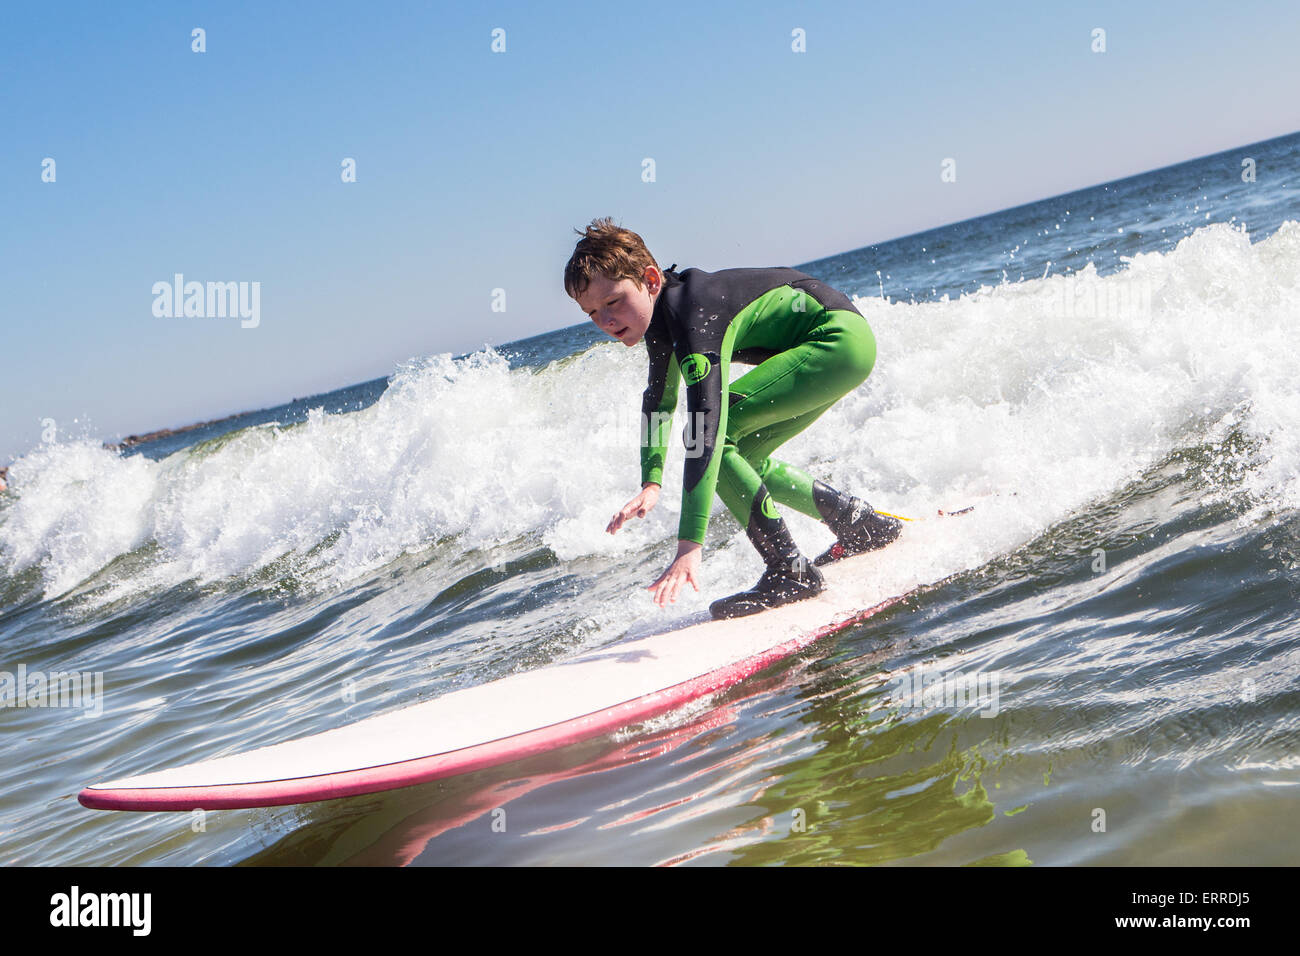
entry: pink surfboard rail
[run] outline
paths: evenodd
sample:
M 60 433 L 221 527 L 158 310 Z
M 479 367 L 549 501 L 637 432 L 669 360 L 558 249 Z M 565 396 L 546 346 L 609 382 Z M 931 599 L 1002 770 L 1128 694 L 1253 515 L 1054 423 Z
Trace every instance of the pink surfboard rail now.
M 846 590 L 834 586 L 848 560 L 827 569 L 828 589 L 816 598 L 747 618 L 704 622 L 591 651 L 566 661 L 449 694 L 315 735 L 242 753 L 88 786 L 77 795 L 81 804 L 92 809 L 155 811 L 252 808 L 314 802 L 397 789 L 493 767 L 598 736 L 658 716 L 733 685 L 831 633 L 867 619 L 903 599 L 894 596 L 863 610 L 846 612 Z

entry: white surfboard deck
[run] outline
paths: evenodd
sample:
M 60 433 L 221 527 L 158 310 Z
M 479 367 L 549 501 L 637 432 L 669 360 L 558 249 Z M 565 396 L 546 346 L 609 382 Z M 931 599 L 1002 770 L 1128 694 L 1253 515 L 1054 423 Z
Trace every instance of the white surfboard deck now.
M 861 582 L 863 564 L 877 556 L 866 555 L 822 568 L 827 586 L 818 597 L 746 617 L 720 621 L 707 620 L 587 652 L 568 660 L 480 685 L 304 738 L 175 768 L 97 783 L 82 790 L 78 798 L 86 808 L 170 811 L 259 807 L 311 802 L 400 788 L 490 767 L 596 736 L 653 717 L 734 684 L 829 633 L 859 622 L 904 598 L 871 596 Z

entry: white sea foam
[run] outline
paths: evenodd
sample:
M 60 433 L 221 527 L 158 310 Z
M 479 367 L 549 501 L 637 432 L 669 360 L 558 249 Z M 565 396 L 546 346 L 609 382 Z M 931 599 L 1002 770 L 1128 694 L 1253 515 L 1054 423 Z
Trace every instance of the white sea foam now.
M 1300 385 L 1295 338 L 1300 313 L 1300 226 L 1293 221 L 1259 244 L 1224 224 L 1204 227 L 1167 254 L 1140 254 L 1119 274 L 1099 278 L 1094 270 L 981 290 L 958 300 L 916 304 L 858 300 L 879 341 L 879 359 L 871 379 L 780 450 L 780 456 L 888 510 L 905 514 L 978 503 L 961 536 L 916 533 L 917 547 L 897 551 L 897 586 L 987 560 L 1122 485 L 1171 451 L 1240 426 L 1263 443 L 1264 462 L 1245 478 L 1248 490 L 1275 505 L 1300 506 Z M 359 412 L 311 417 L 293 428 L 262 427 L 152 463 L 141 456 L 122 457 L 86 442 L 41 446 L 14 464 L 10 477 L 15 497 L 0 516 L 0 566 L 8 574 L 39 565 L 47 597 L 64 593 L 121 555 L 155 541 L 159 552 L 136 587 L 248 574 L 288 555 L 299 572 L 320 582 L 344 584 L 404 554 L 442 545 L 464 551 L 530 534 L 565 559 L 623 553 L 662 541 L 667 562 L 676 526 L 683 449 L 674 441 L 660 508 L 614 537 L 603 533 L 610 516 L 640 486 L 635 418 L 645 374 L 645 351 L 608 344 L 537 370 L 513 369 L 491 349 L 456 361 L 444 354 L 400 369 L 380 401 Z M 712 581 L 748 584 L 758 566 L 740 531 L 730 545 L 709 555 Z M 809 551 L 829 543 L 829 532 L 808 518 L 794 515 L 795 534 Z

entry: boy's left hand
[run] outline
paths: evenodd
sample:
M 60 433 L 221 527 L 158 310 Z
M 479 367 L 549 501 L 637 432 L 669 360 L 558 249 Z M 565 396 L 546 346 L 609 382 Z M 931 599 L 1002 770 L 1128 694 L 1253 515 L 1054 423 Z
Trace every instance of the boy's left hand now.
M 689 582 L 699 592 L 698 573 L 701 561 L 702 545 L 692 541 L 678 539 L 678 556 L 659 578 L 646 588 L 653 592 L 652 597 L 661 608 L 671 602 L 675 602 L 683 584 Z

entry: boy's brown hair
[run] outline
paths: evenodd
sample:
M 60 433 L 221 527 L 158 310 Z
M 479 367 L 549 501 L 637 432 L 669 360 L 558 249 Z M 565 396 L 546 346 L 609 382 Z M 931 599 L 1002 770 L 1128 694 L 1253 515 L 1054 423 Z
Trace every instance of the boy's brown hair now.
M 574 229 L 581 237 L 564 271 L 565 292 L 573 299 L 586 290 L 593 275 L 599 273 L 614 281 L 626 278 L 633 280 L 638 288 L 644 288 L 643 276 L 647 266 L 659 267 L 639 235 L 616 225 L 610 217 L 592 220 L 584 232 Z

